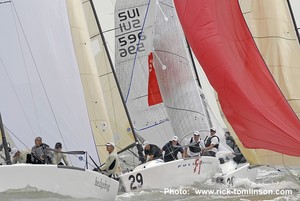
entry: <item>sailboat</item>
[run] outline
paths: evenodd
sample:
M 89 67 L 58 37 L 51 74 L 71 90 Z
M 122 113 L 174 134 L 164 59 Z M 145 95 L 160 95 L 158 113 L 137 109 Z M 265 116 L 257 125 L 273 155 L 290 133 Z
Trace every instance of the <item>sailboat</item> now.
M 161 104 L 163 104 L 165 110 L 164 112 L 172 126 L 171 130 L 161 130 L 157 133 L 145 135 L 143 137 L 149 141 L 157 139 L 157 134 L 161 136 L 166 132 L 167 136 L 171 134 L 179 136 L 182 144 L 186 144 L 195 130 L 200 131 L 203 140 L 208 134 L 210 127 L 217 126 L 217 121 L 212 124 L 212 112 L 208 109 L 202 92 L 195 80 L 195 75 L 190 66 L 191 58 L 187 56 L 187 48 L 184 46 L 185 42 L 174 8 L 172 1 L 150 1 L 117 1 L 115 13 L 116 19 L 116 66 L 117 76 L 122 88 L 122 92 L 129 106 L 129 112 L 133 121 L 143 121 L 145 116 L 135 115 L 140 111 L 144 112 L 146 109 L 151 111 L 151 107 Z M 221 168 L 227 169 L 226 172 L 235 170 L 235 165 L 220 166 L 219 161 L 223 156 L 213 157 L 202 156 L 202 157 L 182 159 L 165 163 L 160 160 L 155 160 L 139 166 L 127 173 L 120 175 L 120 180 L 125 191 L 129 191 L 142 188 L 160 188 L 180 186 L 208 180 Z M 159 90 L 150 90 L 145 88 L 157 79 Z M 162 147 L 171 137 L 166 140 L 160 140 L 157 144 Z M 136 102 L 139 101 L 138 107 L 131 107 L 132 102 Z M 146 98 L 154 95 L 148 92 L 156 92 L 156 96 L 152 99 Z M 158 91 L 162 97 L 163 101 L 157 96 Z M 221 144 L 226 153 L 226 145 Z M 151 77 L 155 69 L 155 77 Z M 249 170 L 246 166 L 244 174 Z M 220 133 L 220 139 L 225 136 Z M 159 115 L 153 112 L 152 116 Z M 156 14 L 154 20 L 152 15 Z M 142 110 L 139 105 L 143 105 Z
M 0 109 L 4 123 L 17 147 L 20 149 L 33 147 L 35 136 L 41 136 L 44 142 L 52 147 L 58 141 L 62 143 L 64 151 L 80 150 L 84 152 L 86 156 L 78 155 L 67 155 L 72 166 L 26 164 L 0 165 L 1 192 L 11 189 L 20 189 L 29 187 L 43 191 L 47 191 L 77 198 L 95 198 L 105 200 L 114 200 L 118 191 L 119 183 L 115 180 L 92 170 L 96 165 L 103 163 L 107 155 L 104 144 L 109 141 L 113 141 L 112 131 L 104 100 L 98 72 L 93 55 L 82 2 L 78 0 L 65 1 L 52 0 L 43 2 L 29 1 L 9 1 L 1 2 L 0 11 L 4 17 L 0 21 L 2 32 L 0 53 L 1 73 L 1 93 L 5 99 L 0 100 Z
M 296 78 L 299 74 L 298 62 L 299 56 L 299 43 L 291 12 L 291 5 L 289 1 L 251 1 L 216 1 L 212 0 L 196 1 L 175 0 L 175 6 L 184 31 L 191 46 L 210 82 L 218 94 L 221 108 L 230 131 L 236 134 L 243 152 L 249 162 L 254 165 L 278 165 L 282 167 L 299 166 L 299 151 L 300 137 L 299 133 L 300 123 L 298 118 L 299 112 L 299 92 Z

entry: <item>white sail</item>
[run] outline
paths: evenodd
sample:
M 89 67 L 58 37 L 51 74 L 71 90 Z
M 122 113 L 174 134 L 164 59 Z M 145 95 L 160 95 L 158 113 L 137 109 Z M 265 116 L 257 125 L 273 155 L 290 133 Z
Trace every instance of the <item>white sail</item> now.
M 195 130 L 200 131 L 203 139 L 208 135 L 210 126 L 219 127 L 223 131 L 205 99 L 200 88 L 196 80 L 195 73 L 191 61 L 191 57 L 188 53 L 187 46 L 171 0 L 163 0 L 161 1 L 156 1 L 156 16 L 153 43 L 153 54 L 154 66 L 161 94 L 163 98 L 163 102 L 176 136 L 178 136 L 182 139 L 187 138 L 181 144 L 185 143 L 189 144 L 190 137 Z M 131 171 L 120 176 L 120 180 L 125 191 L 129 191 L 137 189 L 176 187 L 186 185 L 190 185 L 196 181 L 199 182 L 205 181 L 211 178 L 221 169 L 220 173 L 225 181 L 230 177 L 237 176 L 236 172 L 244 176 L 248 175 L 248 168 L 249 164 L 245 164 L 237 169 L 237 165 L 232 160 L 226 159 L 226 161 L 222 158 L 224 153 L 218 152 L 216 157 L 201 156 L 175 160 L 168 162 L 164 162 L 158 159 L 138 166 Z M 133 81 L 143 81 L 141 76 L 137 77 L 132 77 Z M 219 160 L 223 159 L 223 163 L 219 164 Z M 133 87 L 131 93 L 135 93 Z M 123 41 L 119 41 L 121 46 Z M 152 135 L 148 138 L 152 140 Z M 222 139 L 220 143 L 225 143 Z M 199 172 L 196 171 L 199 166 Z M 255 177 L 255 173 L 253 173 L 253 178 Z M 150 10 L 147 12 L 155 12 Z M 165 143 L 170 140 L 162 142 Z
M 18 1 L 7 1 L 0 4 L 0 10 L 2 17 L 0 21 L 2 32 L 0 52 L 0 72 L 1 93 L 5 99 L 0 100 L 0 109 L 4 123 L 10 133 L 18 149 L 31 148 L 34 144 L 35 137 L 39 136 L 43 137 L 43 142 L 52 147 L 59 141 L 63 144 L 63 151 L 87 151 L 87 156 L 91 156 L 95 162 L 99 164 L 99 155 L 106 156 L 106 152 L 98 153 L 95 141 L 100 146 L 113 139 L 111 129 L 109 132 L 109 125 L 104 129 L 101 125 L 109 123 L 101 90 L 97 69 L 92 70 L 93 64 L 95 68 L 91 49 L 88 43 L 89 39 L 82 8 L 81 1 L 70 1 L 52 0 L 40 2 L 36 1 Z M 1 166 L 0 180 L 9 182 L 2 182 L 0 186 L 1 192 L 11 189 L 17 189 L 29 186 L 42 190 L 78 198 L 94 197 L 104 200 L 115 200 L 118 188 L 118 182 L 94 171 L 85 169 L 87 161 L 85 156 L 69 156 L 70 163 L 73 167 L 64 168 L 56 165 L 18 164 Z M 89 168 L 95 168 L 94 164 L 90 163 Z M 11 180 L 14 174 L 17 180 Z M 79 32 L 73 31 L 80 27 Z
M 187 53 L 186 44 L 183 33 L 174 8 L 172 1 L 158 1 L 158 10 L 156 15 L 154 45 L 155 52 L 154 63 L 165 107 L 167 108 L 167 112 L 170 119 L 176 135 L 183 137 L 193 133 L 196 129 L 200 132 L 203 140 L 209 133 L 209 128 L 213 125 L 209 125 L 208 115 L 206 111 L 201 97 L 200 96 L 199 86 L 196 82 L 192 66 L 190 57 Z
M 116 37 L 115 62 L 117 75 L 121 88 L 122 93 L 131 117 L 135 131 L 147 140 L 151 139 L 151 142 L 162 146 L 164 142 L 169 140 L 174 134 L 165 109 L 162 103 L 149 106 L 148 101 L 148 85 L 149 71 L 148 56 L 153 50 L 152 46 L 154 22 L 155 18 L 155 1 L 143 0 L 130 1 L 124 0 L 116 1 L 115 15 Z M 137 52 L 137 47 L 139 47 Z
M 57 1 L 44 3 L 30 2 L 30 6 L 22 1 L 17 1 L 6 4 L 2 4 L 0 8 L 3 16 L 0 21 L 3 32 L 2 32 L 0 53 L 1 63 L 1 94 L 5 94 L 6 98 L 1 100 L 0 104 L 0 108 L 6 127 L 12 132 L 12 136 L 18 148 L 22 149 L 26 147 L 31 148 L 34 144 L 35 137 L 41 136 L 46 144 L 52 147 L 58 141 L 62 142 L 65 150 L 86 150 L 93 158 L 97 160 L 98 156 L 95 148 L 82 88 L 77 66 L 77 62 L 74 52 L 65 2 Z M 75 165 L 83 166 L 86 162 L 81 161 L 76 157 L 70 160 Z M 51 11 L 51 16 L 46 13 Z

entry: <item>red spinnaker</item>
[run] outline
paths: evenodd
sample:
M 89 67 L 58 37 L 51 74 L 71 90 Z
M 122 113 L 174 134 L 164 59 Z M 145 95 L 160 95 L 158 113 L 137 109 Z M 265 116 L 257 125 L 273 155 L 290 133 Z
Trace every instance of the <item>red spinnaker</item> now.
M 148 82 L 148 105 L 150 106 L 158 104 L 162 102 L 162 98 L 160 93 L 159 86 L 158 84 L 156 75 L 155 70 L 153 63 L 153 53 L 150 53 L 148 56 L 149 77 Z
M 232 127 L 245 147 L 250 148 L 261 148 L 275 151 L 281 153 L 296 156 L 300 156 L 300 124 L 299 120 L 292 110 L 275 82 L 258 50 L 244 19 L 238 4 L 238 0 L 174 0 L 180 21 L 189 43 L 212 85 L 217 92 L 223 112 Z

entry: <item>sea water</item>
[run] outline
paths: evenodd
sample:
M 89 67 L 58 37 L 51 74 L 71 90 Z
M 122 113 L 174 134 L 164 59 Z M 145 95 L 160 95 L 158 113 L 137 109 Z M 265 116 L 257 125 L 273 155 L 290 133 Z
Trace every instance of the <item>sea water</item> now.
M 199 200 L 204 201 L 221 200 L 244 201 L 270 200 L 281 201 L 300 201 L 300 169 L 279 169 L 268 167 L 259 167 L 257 179 L 254 182 L 247 179 L 236 179 L 232 185 L 216 184 L 210 180 L 203 183 L 196 183 L 190 186 L 184 186 L 176 188 L 155 189 L 147 190 L 143 190 L 127 193 L 121 192 L 116 196 L 116 201 L 124 201 L 128 200 L 133 201 L 150 201 L 154 200 L 169 201 L 188 201 Z M 29 187 L 21 190 L 11 190 L 4 193 L 0 193 L 0 201 L 78 201 L 98 201 L 98 199 L 76 199 L 47 192 L 38 191 L 37 189 Z M 17 178 L 13 178 L 17 183 Z

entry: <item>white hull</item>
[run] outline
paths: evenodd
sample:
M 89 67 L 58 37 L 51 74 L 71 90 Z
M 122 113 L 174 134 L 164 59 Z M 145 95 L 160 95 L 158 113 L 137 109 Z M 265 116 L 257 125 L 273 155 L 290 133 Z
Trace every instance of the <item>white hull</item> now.
M 250 168 L 250 164 L 249 163 L 245 163 L 243 164 L 239 164 L 234 170 L 230 170 L 226 172 L 229 172 L 224 174 L 221 173 L 216 175 L 216 182 L 232 185 L 234 184 L 235 179 L 240 178 L 247 178 L 252 181 L 254 181 L 256 178 L 258 173 L 258 169 L 256 168 Z M 221 165 L 221 169 L 225 171 L 225 173 L 227 168 L 229 168 Z
M 35 187 L 40 190 L 56 193 L 61 195 L 70 196 L 76 198 L 97 198 L 101 200 L 114 200 L 118 191 L 119 183 L 113 179 L 94 171 L 75 168 L 61 168 L 56 165 L 46 165 L 24 164 L 16 164 L 12 165 L 6 165 L 0 166 L 0 193 L 12 189 L 21 189 L 29 186 L 31 187 Z
M 213 157 L 202 156 L 199 160 L 203 162 L 198 166 L 195 165 L 198 163 L 197 158 L 181 159 L 165 163 L 160 160 L 155 160 L 137 167 L 131 172 L 120 175 L 120 180 L 123 190 L 127 192 L 137 189 L 157 188 L 161 188 L 176 187 L 184 185 L 190 185 L 196 182 L 203 182 L 213 177 L 217 171 L 219 167 L 219 162 L 217 158 Z

